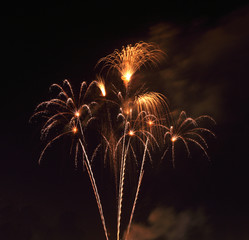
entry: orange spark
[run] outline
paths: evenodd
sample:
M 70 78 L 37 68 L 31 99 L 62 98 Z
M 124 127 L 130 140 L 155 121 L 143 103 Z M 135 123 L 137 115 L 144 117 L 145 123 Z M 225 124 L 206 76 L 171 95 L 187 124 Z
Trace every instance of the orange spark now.
M 153 125 L 153 121 L 149 120 L 148 123 L 150 126 Z
M 101 92 L 101 94 L 104 98 L 106 96 L 106 92 L 104 79 L 102 77 L 98 76 L 97 77 L 97 85 Z
M 77 127 L 73 127 L 72 130 L 72 131 L 74 134 L 78 131 Z
M 124 81 L 125 85 L 128 85 L 129 81 L 130 82 L 132 75 L 128 70 L 125 74 L 124 72 L 124 75 L 121 76 L 121 79 Z
M 134 131 L 132 130 L 131 130 L 127 133 L 131 136 L 135 135 L 134 134 Z
M 135 97 L 135 104 L 137 107 L 137 111 L 140 112 L 144 111 L 155 116 L 159 119 L 161 119 L 165 111 L 165 109 L 168 109 L 168 107 L 165 96 L 159 93 L 155 92 L 146 92 L 146 93 L 139 95 Z
M 172 136 L 171 141 L 174 142 L 177 140 L 177 136 Z
M 125 87 L 128 87 L 128 83 L 129 83 L 133 75 L 143 66 L 149 66 L 153 65 L 156 66 L 159 62 L 163 54 L 164 53 L 153 44 L 149 44 L 144 42 L 139 42 L 133 46 L 131 45 L 123 46 L 121 52 L 117 49 L 112 53 L 103 58 L 98 61 L 97 65 L 102 62 L 104 62 L 103 68 L 108 67 L 110 71 L 111 69 L 116 70 L 120 73 L 122 81 L 124 81 Z
M 79 111 L 76 111 L 75 113 L 75 117 L 79 117 L 80 115 Z

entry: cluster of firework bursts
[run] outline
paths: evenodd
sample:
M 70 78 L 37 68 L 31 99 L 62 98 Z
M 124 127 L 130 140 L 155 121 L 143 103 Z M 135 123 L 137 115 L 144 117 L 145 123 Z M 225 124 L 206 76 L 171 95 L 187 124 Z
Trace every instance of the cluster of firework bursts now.
M 133 87 L 136 80 L 136 74 L 144 67 L 150 67 L 157 66 L 165 54 L 153 44 L 140 42 L 132 46 L 123 47 L 121 51 L 115 50 L 112 54 L 100 59 L 97 65 L 102 66 L 100 73 L 105 76 L 106 81 L 100 74 L 88 85 L 83 81 L 76 95 L 69 81 L 65 79 L 62 85 L 54 84 L 50 87 L 57 90 L 56 98 L 40 103 L 31 119 L 45 119 L 41 131 L 41 138 L 47 142 L 39 158 L 39 164 L 47 149 L 52 143 L 66 135 L 72 139 L 71 147 L 74 151 L 74 163 L 76 168 L 80 165 L 86 169 L 95 195 L 106 239 L 110 237 L 108 233 L 100 197 L 94 174 L 92 163 L 98 151 L 102 150 L 103 162 L 109 167 L 113 174 L 116 187 L 117 203 L 117 222 L 116 239 L 128 239 L 131 225 L 144 173 L 144 165 L 147 158 L 153 164 L 153 150 L 162 151 L 162 159 L 169 155 L 175 167 L 175 151 L 178 146 L 177 142 L 182 142 L 189 156 L 190 152 L 189 143 L 193 143 L 207 156 L 207 151 L 208 146 L 203 133 L 214 135 L 212 131 L 201 126 L 202 121 L 206 119 L 215 122 L 210 116 L 205 115 L 194 119 L 186 116 L 185 111 L 181 112 L 178 119 L 173 119 L 165 96 L 159 93 L 146 91 L 143 86 Z M 121 231 L 122 206 L 124 195 L 125 180 L 129 171 L 135 172 L 136 189 L 129 220 L 124 235 Z M 88 144 L 86 131 L 90 131 L 89 124 L 97 130 L 98 142 L 90 154 L 87 146 Z

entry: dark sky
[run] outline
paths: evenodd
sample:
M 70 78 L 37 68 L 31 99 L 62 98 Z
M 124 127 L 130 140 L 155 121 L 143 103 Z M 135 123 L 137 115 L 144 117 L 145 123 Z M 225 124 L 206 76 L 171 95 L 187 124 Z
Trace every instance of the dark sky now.
M 29 119 L 38 103 L 49 98 L 49 86 L 53 83 L 60 83 L 67 77 L 76 88 L 81 81 L 91 81 L 95 76 L 95 65 L 99 59 L 124 45 L 141 41 L 154 41 L 167 53 L 166 61 L 148 77 L 148 86 L 167 95 L 173 110 L 186 110 L 188 114 L 195 117 L 201 114 L 209 114 L 215 118 L 218 124 L 214 129 L 218 138 L 209 140 L 210 147 L 209 152 L 211 163 L 194 155 L 191 160 L 183 158 L 178 168 L 174 169 L 166 164 L 148 170 L 139 200 L 133 233 L 134 239 L 194 239 L 248 239 L 247 229 L 249 212 L 247 191 L 248 187 L 248 137 L 249 131 L 247 82 L 249 77 L 248 62 L 249 53 L 248 44 L 249 7 L 245 1 L 228 2 L 222 1 L 205 1 L 125 2 L 103 3 L 46 5 L 42 3 L 26 3 L 10 4 L 4 9 L 1 32 L 2 46 L 1 57 L 4 62 L 2 72 L 1 117 L 0 200 L 0 239 L 7 239 L 57 239 L 104 239 L 95 201 L 86 173 L 67 170 L 62 162 L 68 157 L 61 151 L 66 145 L 56 145 L 47 162 L 39 167 L 37 162 L 41 148 L 39 137 L 39 125 L 29 124 Z M 111 233 L 115 231 L 113 219 L 115 209 L 108 185 L 108 180 L 102 180 L 101 191 L 103 195 L 104 208 Z M 165 219 L 171 219 L 177 223 L 171 226 Z M 191 235 L 192 223 L 199 219 Z M 175 229 L 171 233 L 166 229 L 171 228 Z M 206 233 L 201 235 L 196 229 Z M 161 231 L 157 224 L 163 226 Z M 143 237 L 145 232 L 148 238 Z

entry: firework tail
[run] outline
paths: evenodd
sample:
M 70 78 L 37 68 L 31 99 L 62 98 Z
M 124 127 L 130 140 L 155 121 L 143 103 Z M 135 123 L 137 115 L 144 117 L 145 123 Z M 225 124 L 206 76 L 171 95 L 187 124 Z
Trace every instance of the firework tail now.
M 117 240 L 119 240 L 120 223 L 121 219 L 121 208 L 122 200 L 120 196 L 121 196 L 121 186 L 123 171 L 124 171 L 123 167 L 124 163 L 123 164 L 124 158 L 125 141 L 125 139 L 127 126 L 127 122 L 125 122 L 124 134 L 123 136 L 122 153 L 120 167 L 119 183 L 118 200 L 117 218 Z
M 127 154 L 129 147 L 130 142 L 130 138 L 129 138 L 126 149 L 125 148 L 125 139 L 127 126 L 127 122 L 126 121 L 125 126 L 123 142 L 121 163 L 120 170 L 120 175 L 119 188 L 118 203 L 117 220 L 117 240 L 121 239 L 120 238 L 120 226 L 122 210 L 123 191 L 124 185 L 125 171 Z
M 65 135 L 69 133 L 71 133 L 71 131 L 67 131 L 67 132 L 61 134 L 52 139 L 45 147 L 42 151 L 39 158 L 38 162 L 40 165 L 43 156 L 47 148 L 55 141 Z
M 104 216 L 101 201 L 99 195 L 97 186 L 95 180 L 92 170 L 91 165 L 88 158 L 85 148 L 80 138 L 79 140 L 80 144 L 82 148 L 82 150 L 85 156 L 85 163 L 88 174 L 91 182 L 94 193 L 98 207 L 102 223 L 105 234 L 106 240 L 108 240 L 109 239 Z
M 144 152 L 142 161 L 140 171 L 138 182 L 136 193 L 132 209 L 128 225 L 126 234 L 125 239 L 126 240 L 127 240 L 129 233 L 131 225 L 132 222 L 135 209 L 137 200 L 141 185 L 144 173 L 144 166 L 145 160 L 147 149 L 149 139 L 147 138 L 144 149 Z

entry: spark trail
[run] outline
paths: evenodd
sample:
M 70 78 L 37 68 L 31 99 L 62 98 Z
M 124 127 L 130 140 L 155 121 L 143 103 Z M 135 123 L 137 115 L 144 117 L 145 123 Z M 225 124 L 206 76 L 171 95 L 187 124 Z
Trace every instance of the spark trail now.
M 91 164 L 100 149 L 104 149 L 102 155 L 105 168 L 107 162 L 114 175 L 117 201 L 116 231 L 116 240 L 121 240 L 122 210 L 124 197 L 124 189 L 128 174 L 138 172 L 135 194 L 124 239 L 128 239 L 131 226 L 145 170 L 144 164 L 147 158 L 153 164 L 152 151 L 161 147 L 166 148 L 162 155 L 163 160 L 169 150 L 171 153 L 172 161 L 175 168 L 175 152 L 177 148 L 176 143 L 182 142 L 189 156 L 190 153 L 189 143 L 193 143 L 207 156 L 207 150 L 208 146 L 204 134 L 216 135 L 210 130 L 201 126 L 205 119 L 215 122 L 210 116 L 204 115 L 194 119 L 187 116 L 183 110 L 176 121 L 170 113 L 168 101 L 163 94 L 149 91 L 142 84 L 133 84 L 136 80 L 136 73 L 146 67 L 157 67 L 165 54 L 154 43 L 139 42 L 134 45 L 123 46 L 121 50 L 117 49 L 112 53 L 100 59 L 96 65 L 102 65 L 101 72 L 107 68 L 106 80 L 99 74 L 88 86 L 86 82 L 81 83 L 78 96 L 76 96 L 69 81 L 65 79 L 62 85 L 52 84 L 50 89 L 57 89 L 58 93 L 55 98 L 38 104 L 31 119 L 43 119 L 44 123 L 41 129 L 41 139 L 47 142 L 40 155 L 38 163 L 41 163 L 47 149 L 56 141 L 67 136 L 75 145 L 75 151 L 74 164 L 77 169 L 80 154 L 78 149 L 82 148 L 82 165 L 86 168 L 96 200 L 106 240 L 109 240 L 104 213 L 93 169 Z M 90 161 L 86 148 L 88 142 L 86 138 L 89 128 L 89 124 L 95 119 L 94 131 L 99 133 Z M 114 73 L 110 79 L 110 72 Z M 138 158 L 142 153 L 142 159 Z
M 59 89 L 59 93 L 56 98 L 41 103 L 37 106 L 36 111 L 31 118 L 31 120 L 37 117 L 44 117 L 48 119 L 43 126 L 41 132 L 41 138 L 46 139 L 49 133 L 56 127 L 60 127 L 62 132 L 58 134 L 51 140 L 47 144 L 41 153 L 38 162 L 40 163 L 44 154 L 47 149 L 53 142 L 66 135 L 70 134 L 74 136 L 77 140 L 75 154 L 75 165 L 77 165 L 78 146 L 80 143 L 83 153 L 83 163 L 86 167 L 89 178 L 93 189 L 102 223 L 105 234 L 106 239 L 108 240 L 108 234 L 107 230 L 102 206 L 96 183 L 92 169 L 91 164 L 84 145 L 85 139 L 84 132 L 83 128 L 86 128 L 91 120 L 93 119 L 91 110 L 91 106 L 95 102 L 91 101 L 86 104 L 86 99 L 87 95 L 90 90 L 91 86 L 95 85 L 100 88 L 102 95 L 104 95 L 104 84 L 102 79 L 97 79 L 100 81 L 94 81 L 87 87 L 86 83 L 82 82 L 79 93 L 78 99 L 76 98 L 71 85 L 67 79 L 63 83 L 64 88 L 58 84 L 54 84 L 50 87 Z M 65 88 L 65 84 L 69 89 L 69 94 Z M 98 145 L 94 152 L 95 153 L 98 149 Z M 64 129 L 69 129 L 68 131 L 64 131 Z
M 202 127 L 200 127 L 201 121 L 202 120 L 206 119 L 211 120 L 211 122 L 215 123 L 214 119 L 207 115 L 203 115 L 195 119 L 191 118 L 192 117 L 187 117 L 185 111 L 182 111 L 176 121 L 172 118 L 171 117 L 172 121 L 170 126 L 162 126 L 165 130 L 164 139 L 166 145 L 166 140 L 168 140 L 168 145 L 164 153 L 163 154 L 162 159 L 164 158 L 170 147 L 171 149 L 173 167 L 175 167 L 175 145 L 177 141 L 181 141 L 184 145 L 189 157 L 190 153 L 189 146 L 188 147 L 189 142 L 191 142 L 198 146 L 203 152 L 206 156 L 208 159 L 208 155 L 206 149 L 208 148 L 208 144 L 204 138 L 201 134 L 201 132 L 206 132 L 215 137 L 215 134 L 210 130 L 206 128 Z
M 106 226 L 105 219 L 101 202 L 96 183 L 92 170 L 90 162 L 87 154 L 85 150 L 85 148 L 80 138 L 79 140 L 80 144 L 82 148 L 82 150 L 85 156 L 86 166 L 87 171 L 91 182 L 94 193 L 98 207 L 102 223 L 105 234 L 105 236 L 107 240 L 109 239 L 108 234 L 108 232 Z
M 162 59 L 163 53 L 160 49 L 157 48 L 155 44 L 142 42 L 138 42 L 134 46 L 130 45 L 123 47 L 121 51 L 117 49 L 112 53 L 102 58 L 98 61 L 97 65 L 103 62 L 104 64 L 103 68 L 108 68 L 108 72 L 111 70 L 117 70 L 120 74 L 124 84 L 127 88 L 133 76 L 142 66 L 148 66 L 152 65 L 156 66 L 160 61 Z
M 127 240 L 127 238 L 128 238 L 131 225 L 133 218 L 134 213 L 137 201 L 139 192 L 140 190 L 141 185 L 144 173 L 144 166 L 145 160 L 148 144 L 149 138 L 147 138 L 144 149 L 143 157 L 138 180 L 137 188 L 134 201 L 133 204 L 132 210 L 131 212 L 129 221 L 125 237 L 125 240 Z

